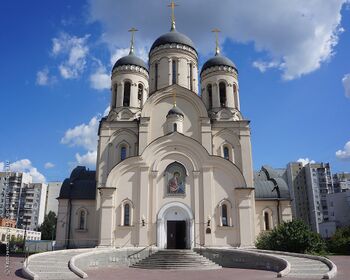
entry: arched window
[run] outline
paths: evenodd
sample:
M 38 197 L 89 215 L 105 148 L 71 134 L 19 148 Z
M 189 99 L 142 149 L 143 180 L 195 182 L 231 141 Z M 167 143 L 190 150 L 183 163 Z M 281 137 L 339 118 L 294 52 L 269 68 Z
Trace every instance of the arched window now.
M 190 90 L 193 91 L 193 65 L 191 62 L 189 65 L 189 69 L 190 85 Z
M 207 85 L 208 99 L 208 106 L 210 110 L 212 107 L 213 102 L 212 101 L 212 85 L 210 84 Z
M 222 226 L 228 226 L 228 217 L 227 206 L 226 204 L 222 204 L 221 214 Z
M 220 82 L 219 84 L 219 88 L 220 102 L 220 106 L 222 107 L 226 107 L 226 84 L 224 82 Z
M 131 83 L 128 81 L 124 83 L 124 93 L 123 106 L 125 107 L 129 107 L 130 105 L 130 99 Z
M 122 225 L 126 226 L 130 226 L 131 222 L 130 224 L 130 204 L 126 203 L 125 205 L 124 203 L 124 224 Z
M 226 146 L 224 146 L 223 149 L 223 154 L 225 159 L 229 160 L 230 158 L 229 152 L 229 148 Z
M 176 60 L 172 60 L 172 84 L 176 84 L 177 80 L 177 65 Z
M 158 88 L 158 63 L 155 63 L 155 90 L 159 89 Z
M 271 229 L 270 224 L 270 216 L 268 212 L 264 212 L 264 218 L 265 230 L 269 230 Z
M 127 155 L 127 150 L 126 146 L 121 146 L 120 149 L 120 160 L 122 161 L 126 159 Z
M 140 83 L 138 86 L 138 98 L 139 104 L 141 107 L 142 103 L 143 92 L 144 88 L 143 85 Z
M 80 230 L 84 230 L 86 229 L 87 219 L 86 221 L 87 217 L 86 218 L 87 214 L 87 211 L 85 209 L 81 209 L 80 211 L 79 209 L 78 216 L 78 229 Z
M 177 123 L 174 123 L 174 132 L 177 131 Z

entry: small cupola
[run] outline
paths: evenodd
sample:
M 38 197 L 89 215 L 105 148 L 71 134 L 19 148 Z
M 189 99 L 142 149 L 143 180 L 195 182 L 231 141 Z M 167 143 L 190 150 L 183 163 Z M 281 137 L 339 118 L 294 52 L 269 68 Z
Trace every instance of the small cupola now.
M 146 101 L 148 96 L 148 78 L 149 80 L 148 68 L 145 62 L 134 54 L 134 33 L 138 29 L 132 28 L 128 31 L 132 33 L 129 54 L 117 60 L 112 69 L 112 92 L 111 109 L 125 107 L 136 109 L 140 109 Z
M 238 71 L 236 66 L 233 61 L 221 54 L 218 38 L 218 28 L 211 31 L 216 33 L 216 47 L 215 56 L 205 62 L 201 70 L 200 76 L 202 88 L 202 99 L 209 111 L 216 112 L 225 108 L 234 109 L 239 110 L 240 107 L 239 102 L 238 77 Z
M 174 102 L 173 106 L 168 112 L 166 116 L 166 134 L 173 133 L 171 132 L 176 132 L 183 133 L 183 128 L 184 114 L 181 109 L 178 108 L 176 104 L 176 94 L 174 91 Z

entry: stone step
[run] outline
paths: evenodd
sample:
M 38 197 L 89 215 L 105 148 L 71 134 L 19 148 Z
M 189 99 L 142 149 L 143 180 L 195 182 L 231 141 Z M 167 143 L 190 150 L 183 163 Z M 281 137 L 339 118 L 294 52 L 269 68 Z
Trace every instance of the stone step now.
M 81 278 L 71 272 L 42 272 L 40 273 L 35 273 L 38 275 L 39 279 L 39 280 L 44 279 L 58 280 L 71 279 L 79 279 Z
M 188 270 L 193 269 L 199 270 L 204 269 L 220 269 L 221 267 L 208 259 L 192 251 L 188 250 L 162 250 L 156 252 L 152 255 L 130 266 L 134 268 L 151 269 L 184 269 Z
M 305 274 L 294 273 L 290 273 L 285 276 L 287 277 L 294 277 L 299 279 L 302 278 L 318 279 L 322 279 L 323 278 L 323 274 L 307 274 L 303 273 Z

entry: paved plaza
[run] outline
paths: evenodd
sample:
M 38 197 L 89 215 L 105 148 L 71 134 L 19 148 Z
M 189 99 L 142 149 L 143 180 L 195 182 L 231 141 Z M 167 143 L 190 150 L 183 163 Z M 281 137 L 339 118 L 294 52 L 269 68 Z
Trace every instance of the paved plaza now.
M 276 273 L 267 271 L 243 269 L 224 268 L 219 270 L 201 271 L 174 271 L 150 270 L 127 268 L 105 268 L 103 269 L 95 269 L 86 271 L 89 276 L 88 279 L 95 280 L 103 279 L 104 280 L 141 280 L 145 279 L 162 280 L 164 279 L 169 280 L 192 280 L 213 279 L 217 280 L 230 279 L 245 279 L 249 280 L 262 279 L 276 279 Z M 23 260 L 23 256 L 12 256 L 10 264 L 11 273 L 8 277 L 5 273 L 5 257 L 0 255 L 0 280 L 15 279 L 24 279 L 21 272 L 21 268 Z M 337 276 L 333 279 L 340 280 L 348 280 L 350 273 L 350 256 L 333 256 L 329 258 L 337 265 L 338 269 Z M 284 277 L 285 280 L 290 279 L 294 280 L 299 278 L 293 277 Z

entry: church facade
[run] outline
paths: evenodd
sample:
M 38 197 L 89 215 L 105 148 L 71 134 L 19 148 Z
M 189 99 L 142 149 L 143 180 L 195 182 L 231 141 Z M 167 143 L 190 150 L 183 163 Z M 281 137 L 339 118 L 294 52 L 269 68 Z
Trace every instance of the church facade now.
M 286 185 L 281 186 L 265 177 L 266 183 L 258 183 L 259 188 L 266 188 L 265 192 L 255 190 L 252 160 L 250 122 L 243 117 L 240 107 L 240 92 L 237 67 L 231 60 L 221 54 L 217 43 L 216 55 L 207 61 L 199 71 L 197 51 L 191 39 L 177 31 L 173 20 L 171 31 L 159 37 L 150 48 L 148 65 L 134 54 L 133 38 L 129 55 L 121 58 L 114 65 L 111 76 L 111 100 L 110 113 L 100 121 L 96 171 L 90 171 L 78 166 L 63 183 L 60 195 L 57 228 L 57 245 L 62 247 L 111 246 L 117 247 L 154 245 L 160 248 L 191 248 L 201 246 L 253 246 L 257 235 L 264 230 L 268 230 L 280 222 L 291 219 L 290 198 Z M 287 189 L 281 193 L 279 188 Z

